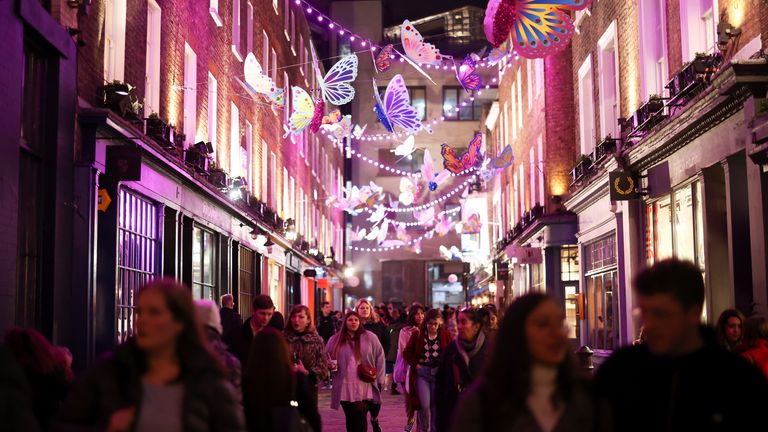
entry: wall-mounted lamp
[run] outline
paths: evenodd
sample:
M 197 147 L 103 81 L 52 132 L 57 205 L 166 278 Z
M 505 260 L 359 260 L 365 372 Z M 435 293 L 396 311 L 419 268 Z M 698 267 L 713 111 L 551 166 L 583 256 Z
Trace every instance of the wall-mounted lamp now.
M 298 239 L 298 234 L 295 227 L 295 219 L 290 218 L 285 221 L 284 226 L 285 234 L 285 238 L 290 241 L 294 241 Z
M 733 27 L 731 24 L 724 20 L 723 20 L 718 23 L 717 28 L 717 44 L 719 49 L 724 50 L 727 46 L 731 39 L 735 38 L 741 34 L 741 29 Z

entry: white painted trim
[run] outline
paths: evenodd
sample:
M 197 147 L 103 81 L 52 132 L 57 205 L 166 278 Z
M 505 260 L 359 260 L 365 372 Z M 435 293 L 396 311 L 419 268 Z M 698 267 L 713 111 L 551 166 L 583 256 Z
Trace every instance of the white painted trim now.
M 594 75 L 592 72 L 592 59 L 590 53 L 580 67 L 578 71 L 578 88 L 579 98 L 578 102 L 579 106 L 579 146 L 581 154 L 588 154 L 594 146 L 594 142 L 585 142 L 585 140 L 594 140 L 594 137 L 588 137 L 586 129 L 586 116 L 584 112 L 584 107 L 582 102 L 587 96 L 581 82 L 586 78 L 587 74 L 591 74 L 591 87 L 589 90 L 590 103 L 592 107 L 592 115 L 591 124 L 594 129 Z
M 616 125 L 612 125 L 609 131 L 606 124 L 605 111 L 605 100 L 603 96 L 605 93 L 603 76 L 604 72 L 603 57 L 602 53 L 608 45 L 613 44 L 614 56 L 614 82 L 616 97 L 617 108 L 615 113 L 617 118 L 621 117 L 621 90 L 619 86 L 619 49 L 617 33 L 617 23 L 614 19 L 598 41 L 598 85 L 600 97 L 599 99 L 600 121 L 600 138 L 605 137 L 610 131 L 615 137 L 618 129 Z

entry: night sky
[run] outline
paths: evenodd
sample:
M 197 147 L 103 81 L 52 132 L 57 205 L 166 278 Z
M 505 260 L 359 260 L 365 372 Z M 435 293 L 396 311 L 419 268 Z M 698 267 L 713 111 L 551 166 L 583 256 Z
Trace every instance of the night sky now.
M 489 0 L 383 0 L 384 10 L 384 27 L 400 24 L 406 19 L 416 19 L 434 14 L 469 5 L 477 6 L 484 9 Z

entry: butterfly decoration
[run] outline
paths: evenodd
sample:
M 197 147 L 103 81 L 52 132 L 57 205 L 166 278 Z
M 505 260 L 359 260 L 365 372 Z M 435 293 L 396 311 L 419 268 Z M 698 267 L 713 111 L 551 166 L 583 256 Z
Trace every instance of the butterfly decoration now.
M 490 181 L 500 170 L 490 168 L 490 163 L 491 159 L 486 158 L 483 162 L 478 172 L 481 179 L 485 182 Z
M 450 170 L 443 170 L 439 173 L 435 173 L 434 164 L 430 153 L 427 148 L 424 152 L 424 161 L 421 170 L 422 178 L 427 185 L 430 192 L 437 190 L 438 186 L 445 182 L 450 176 Z
M 477 212 L 473 212 L 468 217 L 464 219 L 460 225 L 462 234 L 478 234 L 480 231 L 482 225 L 480 220 L 480 216 Z
M 406 249 L 416 254 L 420 254 L 422 250 L 421 247 L 421 239 L 417 239 L 417 240 L 411 242 L 409 246 Z
M 385 92 L 383 103 L 379 94 L 375 79 L 373 81 L 374 94 L 376 102 L 374 110 L 378 118 L 386 130 L 392 134 L 396 125 L 411 134 L 417 133 L 422 127 L 421 121 L 416 108 L 410 105 L 410 100 L 407 87 L 401 74 L 396 74 L 388 84 Z
M 284 96 L 285 90 L 282 88 L 276 88 L 273 92 L 267 94 L 267 98 L 274 104 L 282 108 L 285 104 L 285 94 Z
M 478 165 L 482 162 L 483 157 L 481 153 L 482 137 L 482 133 L 476 133 L 470 142 L 466 151 L 457 157 L 455 150 L 446 144 L 441 144 L 441 154 L 443 158 L 444 167 L 450 172 L 454 174 L 459 174 Z
M 401 178 L 399 189 L 400 189 L 400 193 L 398 198 L 399 202 L 406 206 L 410 206 L 414 202 L 417 197 L 418 193 L 418 187 L 417 180 L 409 176 Z
M 490 164 L 490 168 L 494 169 L 503 170 L 513 164 L 514 158 L 511 145 L 507 144 L 502 152 L 498 157 L 491 159 Z
M 245 82 L 250 89 L 257 93 L 265 95 L 273 94 L 277 89 L 277 87 L 272 79 L 264 73 L 263 69 L 253 53 L 249 53 L 244 60 L 244 76 Z
M 422 36 L 417 29 L 413 26 L 409 20 L 405 20 L 401 27 L 401 40 L 406 56 L 418 64 L 423 64 L 438 65 L 442 62 L 443 58 L 438 49 L 432 44 L 425 42 Z
M 395 155 L 404 157 L 412 154 L 416 150 L 415 143 L 415 139 L 413 135 L 410 135 L 403 143 L 399 145 L 394 149 L 392 151 Z
M 391 61 L 394 57 L 393 52 L 394 52 L 394 48 L 392 44 L 387 44 L 389 45 L 384 46 L 374 58 L 373 55 L 373 51 L 371 52 L 376 70 L 380 73 L 387 71 L 391 66 Z
M 315 104 L 307 92 L 299 86 L 292 86 L 292 112 L 289 118 L 289 125 L 285 126 L 286 132 L 283 137 L 286 138 L 289 134 L 300 135 L 308 126 L 314 134 L 318 131 L 322 123 L 322 118 L 324 110 L 324 103 L 321 99 Z
M 395 227 L 396 237 L 393 239 L 388 239 L 382 242 L 381 245 L 383 247 L 400 247 L 411 243 L 411 236 L 408 235 L 405 227 L 396 225 Z
M 326 115 L 322 117 L 322 124 L 325 125 L 332 125 L 337 123 L 341 121 L 342 117 L 341 113 L 339 109 L 334 109 Z
M 384 207 L 377 207 L 375 211 L 372 212 L 370 217 L 366 220 L 373 223 L 374 225 L 379 223 L 386 218 L 386 208 Z
M 389 229 L 389 221 L 385 219 L 382 223 L 371 228 L 365 239 L 370 241 L 375 240 L 380 244 L 385 240 Z
M 418 220 L 419 224 L 426 227 L 431 226 L 434 221 L 435 217 L 435 211 L 434 207 L 429 207 L 431 208 L 421 211 L 417 211 L 413 213 L 414 217 Z
M 457 79 L 466 92 L 472 92 L 480 90 L 482 86 L 482 80 L 479 74 L 476 72 L 477 68 L 476 60 L 471 55 L 467 55 L 461 65 L 457 70 Z
M 354 241 L 360 241 L 364 240 L 367 234 L 367 230 L 364 228 L 359 227 L 351 232 L 351 240 Z
M 345 138 L 350 135 L 352 127 L 351 115 L 345 115 L 338 123 L 332 124 L 323 124 L 323 128 L 330 131 L 333 135 L 336 143 L 340 143 Z
M 342 189 L 343 197 L 329 197 L 327 203 L 354 215 L 358 214 L 362 210 L 373 206 L 381 199 L 384 189 L 372 182 L 369 185 L 360 187 L 354 186 Z
M 358 72 L 358 57 L 354 54 L 350 54 L 343 57 L 338 62 L 333 65 L 323 78 L 319 70 L 313 48 L 313 66 L 315 69 L 315 75 L 322 93 L 323 100 L 338 106 L 346 104 L 350 102 L 354 99 L 355 92 L 354 88 L 351 84 L 356 79 Z
M 487 39 L 495 47 L 500 46 L 508 37 L 511 33 L 516 52 L 527 58 L 543 58 L 564 49 L 572 37 L 575 28 L 568 11 L 582 10 L 590 6 L 592 0 L 490 0 L 487 7 L 484 20 L 484 29 Z
M 367 127 L 367 124 L 360 127 L 359 125 L 355 125 L 352 132 L 352 136 L 357 140 L 359 140 L 362 136 L 364 132 Z
M 456 246 L 452 246 L 448 249 L 445 245 L 441 245 L 439 248 L 440 253 L 443 258 L 449 261 L 462 261 L 462 254 L 460 250 Z
M 497 47 L 492 49 L 488 56 L 485 59 L 488 64 L 492 66 L 498 64 L 509 52 L 510 39 L 508 38 Z
M 454 222 L 443 213 L 437 216 L 434 230 L 435 233 L 442 237 L 448 233 L 452 230 L 454 226 Z

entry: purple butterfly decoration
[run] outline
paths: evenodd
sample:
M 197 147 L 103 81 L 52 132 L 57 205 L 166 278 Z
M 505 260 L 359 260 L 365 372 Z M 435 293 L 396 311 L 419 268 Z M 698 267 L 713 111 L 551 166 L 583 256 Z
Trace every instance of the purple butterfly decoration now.
M 482 86 L 482 80 L 480 76 L 476 71 L 476 62 L 471 55 L 467 55 L 457 71 L 457 77 L 461 85 L 467 92 L 478 91 Z
M 408 133 L 413 134 L 417 132 L 423 127 L 417 111 L 410 103 L 408 91 L 402 76 L 399 74 L 394 76 L 388 85 L 385 92 L 383 102 L 379 94 L 375 79 L 373 81 L 374 94 L 376 101 L 374 110 L 382 124 L 388 132 L 394 132 L 394 126 L 398 126 Z

